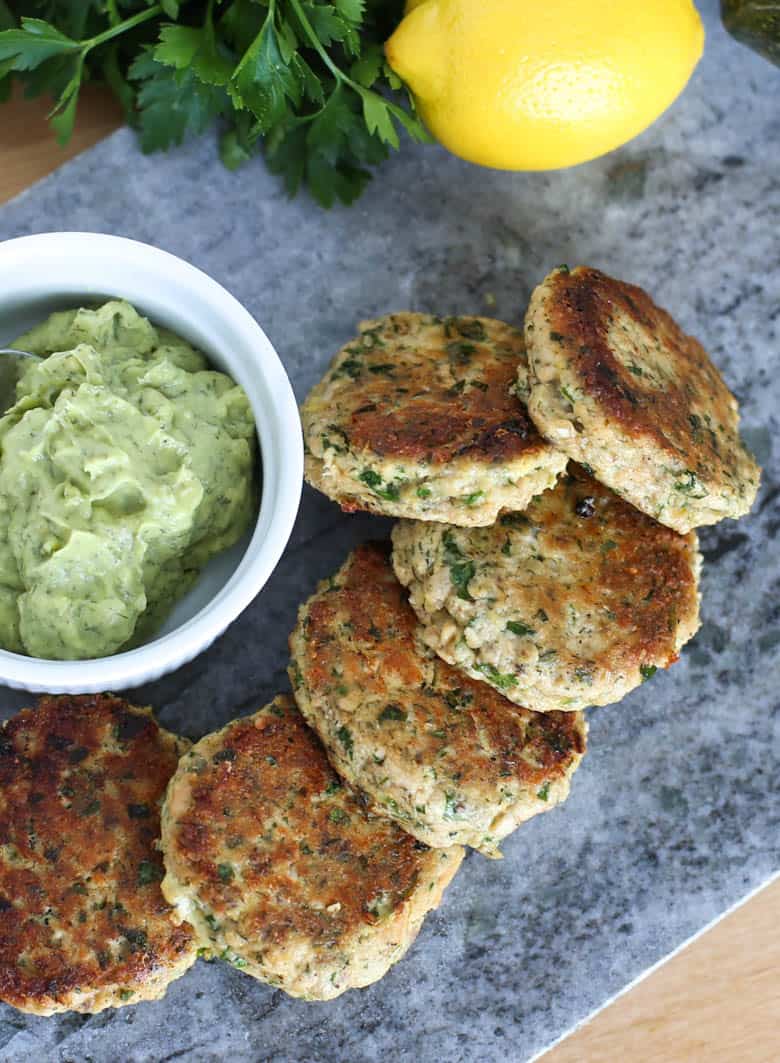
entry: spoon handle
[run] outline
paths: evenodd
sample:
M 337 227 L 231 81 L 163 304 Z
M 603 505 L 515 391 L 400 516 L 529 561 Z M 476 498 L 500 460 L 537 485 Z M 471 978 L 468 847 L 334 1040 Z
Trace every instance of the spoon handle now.
M 31 359 L 37 361 L 41 360 L 39 356 L 22 350 L 11 348 L 0 348 L 0 356 L 9 355 L 5 358 L 0 357 L 0 417 L 14 404 L 16 393 L 16 387 L 20 372 L 21 359 Z

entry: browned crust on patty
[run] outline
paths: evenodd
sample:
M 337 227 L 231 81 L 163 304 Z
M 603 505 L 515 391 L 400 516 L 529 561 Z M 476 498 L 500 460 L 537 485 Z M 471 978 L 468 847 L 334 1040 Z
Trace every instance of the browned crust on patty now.
M 521 331 L 501 322 L 479 317 L 443 317 L 401 311 L 360 325 L 360 335 L 338 353 L 322 379 L 311 391 L 300 409 L 307 458 L 304 471 L 307 481 L 340 504 L 345 511 L 365 510 L 386 515 L 474 526 L 491 524 L 502 509 L 522 509 L 534 494 L 551 486 L 565 465 L 565 456 L 540 436 L 518 394 L 528 386 L 528 365 Z
M 578 267 L 568 273 L 557 271 L 547 280 L 551 327 L 561 338 L 555 341 L 563 345 L 584 390 L 610 418 L 618 421 L 623 429 L 634 437 L 648 437 L 675 456 L 684 453 L 691 468 L 704 469 L 712 462 L 733 463 L 733 457 L 721 444 L 714 431 L 701 424 L 696 432 L 690 420 L 695 407 L 703 402 L 716 411 L 719 423 L 728 423 L 734 416 L 736 401 L 699 341 L 682 331 L 667 311 L 657 306 L 642 288 L 609 276 L 594 268 Z M 641 364 L 641 350 L 633 370 L 616 355 L 609 331 L 616 317 L 629 321 L 644 333 L 648 343 L 655 342 L 674 370 L 661 383 L 646 374 Z
M 590 464 L 598 477 L 644 511 L 679 531 L 747 512 L 757 491 L 760 470 L 738 435 L 738 404 L 699 341 L 688 335 L 641 289 L 586 266 L 569 271 L 562 268 L 551 273 L 533 294 L 526 318 L 526 334 L 531 371 L 530 411 L 543 433 L 572 458 Z
M 425 629 L 426 641 L 455 665 L 480 672 L 485 681 L 499 683 L 508 698 L 544 711 L 582 708 L 617 701 L 656 670 L 676 662 L 680 648 L 698 630 L 698 576 L 700 563 L 695 532 L 682 536 L 635 509 L 572 462 L 554 488 L 537 496 L 523 513 L 504 514 L 493 527 L 474 529 L 448 528 L 403 521 L 394 531 L 395 568 L 411 592 L 411 601 Z M 466 585 L 454 582 L 454 575 L 468 574 Z
M 524 514 L 507 515 L 496 531 L 496 546 L 516 529 L 522 534 L 534 524 L 537 529 L 536 545 L 541 555 L 554 557 L 560 549 L 571 566 L 558 587 L 546 581 L 539 586 L 540 602 L 550 620 L 564 629 L 567 619 L 567 590 L 575 586 L 577 607 L 583 612 L 615 627 L 613 637 L 605 642 L 602 658 L 595 662 L 600 670 L 635 669 L 647 661 L 664 668 L 678 659 L 680 621 L 687 625 L 698 614 L 697 541 L 693 533 L 683 536 L 646 516 L 600 483 L 573 462 L 554 489 L 539 496 Z
M 375 925 L 379 918 L 370 909 L 371 899 L 386 892 L 388 908 L 396 909 L 412 891 L 420 876 L 420 858 L 428 849 L 387 820 L 368 814 L 366 799 L 344 787 L 328 761 L 318 737 L 306 724 L 291 696 L 286 694 L 252 716 L 235 721 L 222 732 L 218 751 L 203 759 L 197 745 L 182 770 L 191 773 L 188 801 L 166 838 L 166 850 L 197 884 L 198 898 L 218 920 L 251 897 L 251 909 L 242 913 L 241 930 L 257 950 L 303 935 L 316 948 L 333 949 L 356 927 Z M 230 853 L 233 864 L 223 862 Z M 232 877 L 225 881 L 229 865 Z
M 160 889 L 163 863 L 156 846 L 160 831 L 159 804 L 169 779 L 176 769 L 180 750 L 174 737 L 160 729 L 150 714 L 110 695 L 43 697 L 35 709 L 24 710 L 6 723 L 0 737 L 0 999 L 21 1009 L 46 1013 L 68 1009 L 87 1011 L 159 996 L 172 976 L 169 972 L 195 961 L 195 946 L 189 927 L 176 924 Z
M 360 366 L 349 390 L 360 400 L 352 404 L 346 394 L 347 431 L 354 449 L 368 449 L 376 454 L 440 464 L 463 457 L 499 463 L 547 447 L 518 398 L 510 391 L 516 381 L 518 362 L 527 363 L 522 331 L 492 319 L 472 317 L 435 318 L 416 314 L 395 314 L 361 325 L 361 337 L 347 346 L 336 359 L 331 373 L 340 373 L 346 363 Z
M 427 912 L 435 908 L 462 859 L 463 849 L 430 850 L 387 819 L 370 814 L 366 797 L 345 787 L 330 765 L 319 739 L 306 725 L 291 695 L 278 695 L 268 706 L 201 740 L 183 760 L 169 788 L 163 815 L 163 841 L 167 874 L 162 888 L 183 912 L 189 913 L 206 948 L 254 976 L 305 999 L 331 999 L 348 989 L 376 982 L 410 947 Z
M 514 705 L 493 689 L 462 674 L 427 650 L 419 639 L 417 621 L 391 566 L 389 544 L 372 543 L 357 547 L 335 578 L 303 607 L 291 643 L 294 664 L 291 672 L 301 706 L 320 733 L 340 771 L 367 789 L 382 808 L 381 795 L 367 773 L 371 770 L 370 744 L 408 761 L 412 778 L 418 769 L 435 765 L 437 779 L 454 795 L 462 794 L 464 807 L 477 797 L 501 811 L 500 793 L 512 790 L 515 803 L 526 803 L 528 815 L 544 810 L 547 794 L 537 800 L 539 789 L 567 779 L 585 750 L 585 723 L 578 713 L 539 714 Z M 359 745 L 368 765 L 360 769 L 345 745 L 338 721 L 349 728 L 355 746 Z M 322 705 L 336 705 L 342 697 L 355 704 L 330 717 Z M 414 811 L 401 820 L 410 831 L 425 831 L 425 825 L 414 824 Z M 495 853 L 495 837 L 481 845 L 472 839 L 469 843 Z M 451 812 L 456 813 L 459 797 L 453 796 Z

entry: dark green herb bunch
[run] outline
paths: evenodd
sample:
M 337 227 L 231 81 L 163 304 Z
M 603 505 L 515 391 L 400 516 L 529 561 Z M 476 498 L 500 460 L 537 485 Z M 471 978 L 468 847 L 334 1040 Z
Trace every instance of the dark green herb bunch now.
M 49 94 L 56 100 L 50 120 L 61 143 L 71 135 L 81 86 L 89 80 L 106 82 L 121 102 L 128 122 L 137 128 L 145 152 L 167 148 L 216 124 L 220 130 L 221 157 L 226 166 L 235 168 L 261 150 L 292 196 L 304 183 L 322 206 L 354 201 L 370 178 L 370 170 L 399 145 L 399 129 L 418 140 L 427 139 L 407 91 L 385 62 L 382 44 L 402 16 L 403 0 L 210 0 L 206 2 L 165 0 L 27 0 L 23 3 L 0 1 L 0 101 L 9 97 L 13 79 L 20 81 L 28 95 Z

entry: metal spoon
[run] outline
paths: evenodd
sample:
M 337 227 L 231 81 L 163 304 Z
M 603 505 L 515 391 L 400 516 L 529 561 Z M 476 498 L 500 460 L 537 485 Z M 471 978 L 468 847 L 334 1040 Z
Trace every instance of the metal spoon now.
M 13 348 L 0 348 L 0 415 L 4 414 L 15 402 L 16 386 L 20 375 L 22 359 L 32 359 L 37 361 L 41 360 L 39 355 Z

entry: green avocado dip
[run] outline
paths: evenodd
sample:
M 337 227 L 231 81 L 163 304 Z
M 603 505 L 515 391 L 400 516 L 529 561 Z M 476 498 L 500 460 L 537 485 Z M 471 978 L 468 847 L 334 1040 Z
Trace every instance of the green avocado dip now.
M 43 362 L 30 361 L 18 384 L 16 404 L 0 419 L 0 647 L 41 658 L 70 660 L 102 657 L 133 646 L 152 634 L 212 556 L 235 543 L 247 529 L 256 505 L 254 470 L 255 426 L 247 395 L 229 376 L 209 369 L 205 358 L 172 332 L 154 326 L 126 302 L 110 301 L 98 308 L 57 312 L 12 345 L 45 357 Z

